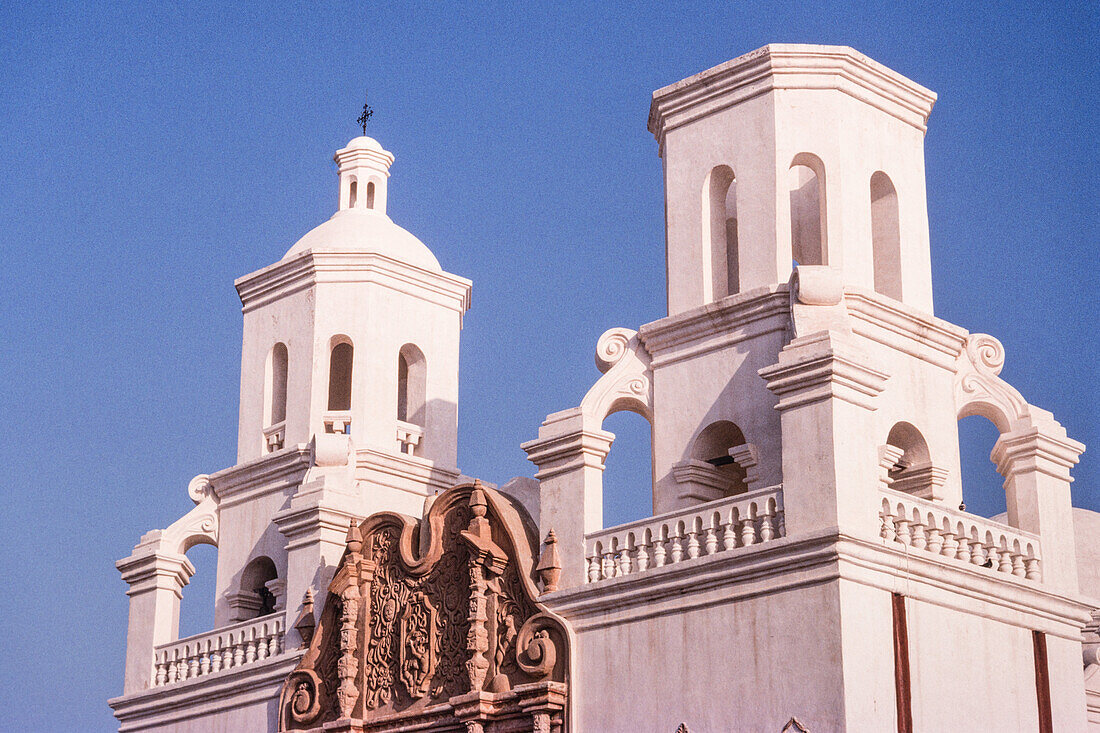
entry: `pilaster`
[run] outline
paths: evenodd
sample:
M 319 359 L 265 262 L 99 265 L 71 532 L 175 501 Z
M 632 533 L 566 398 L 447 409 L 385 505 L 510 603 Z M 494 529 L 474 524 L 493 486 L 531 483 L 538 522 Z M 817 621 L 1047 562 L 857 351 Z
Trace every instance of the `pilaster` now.
M 781 412 L 783 483 L 787 534 L 836 527 L 856 535 L 876 531 L 877 460 L 875 436 L 867 414 L 876 409 L 875 397 L 883 390 L 888 375 L 868 365 L 868 358 L 854 347 L 846 333 L 825 331 L 794 339 L 780 353 L 778 363 L 759 372 L 779 401 L 775 408 Z
M 130 597 L 123 694 L 128 694 L 149 688 L 152 681 L 155 646 L 178 639 L 179 607 L 183 588 L 194 574 L 195 568 L 185 555 L 149 545 L 139 545 L 133 554 L 117 562 L 116 566 L 130 587 L 126 594 Z
M 550 415 L 539 429 L 539 438 L 521 445 L 538 469 L 536 476 L 540 483 L 540 512 L 539 521 L 540 537 L 546 537 L 551 530 L 555 533 L 562 559 L 562 569 L 559 588 L 583 584 L 585 568 L 585 534 L 601 529 L 603 524 L 602 499 L 602 477 L 604 462 L 614 438 L 612 433 L 602 430 L 595 419 L 575 408 Z
M 1070 486 L 1070 470 L 1078 461 L 1086 446 L 1067 437 L 1065 429 L 1051 418 L 1036 425 L 1001 434 L 990 455 L 1005 480 L 1006 499 L 1009 525 L 1040 535 L 1043 583 L 1069 595 L 1078 593 L 1078 581 Z
M 313 439 L 313 463 L 299 489 L 291 499 L 289 506 L 271 519 L 287 540 L 286 605 L 289 619 L 298 617 L 307 589 L 313 589 L 314 593 L 323 593 L 328 586 L 335 568 L 344 553 L 349 522 L 362 520 L 361 500 L 356 494 L 354 450 L 349 437 L 337 434 L 318 434 Z M 300 642 L 297 630 L 287 629 L 289 647 Z

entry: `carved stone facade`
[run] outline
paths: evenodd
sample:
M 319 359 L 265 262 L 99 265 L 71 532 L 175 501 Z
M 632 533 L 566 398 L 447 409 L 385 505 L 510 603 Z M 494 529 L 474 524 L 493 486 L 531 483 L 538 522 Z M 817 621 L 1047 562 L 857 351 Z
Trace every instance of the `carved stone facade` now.
M 349 527 L 347 551 L 336 569 L 316 630 L 303 659 L 284 685 L 280 701 L 280 731 L 333 729 L 346 730 L 478 730 L 506 722 L 508 730 L 561 731 L 565 721 L 569 675 L 569 632 L 564 622 L 539 603 L 535 569 L 537 536 L 523 509 L 495 490 L 474 482 L 440 493 L 422 520 L 384 511 Z

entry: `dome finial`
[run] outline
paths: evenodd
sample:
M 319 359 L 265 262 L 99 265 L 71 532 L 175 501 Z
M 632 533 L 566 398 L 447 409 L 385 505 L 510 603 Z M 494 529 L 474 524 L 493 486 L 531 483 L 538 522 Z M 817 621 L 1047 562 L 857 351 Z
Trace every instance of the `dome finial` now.
M 373 110 L 367 102 L 367 94 L 365 91 L 364 103 L 361 115 L 357 120 L 358 124 L 361 126 L 364 137 L 366 134 L 366 129 L 367 123 L 373 115 Z

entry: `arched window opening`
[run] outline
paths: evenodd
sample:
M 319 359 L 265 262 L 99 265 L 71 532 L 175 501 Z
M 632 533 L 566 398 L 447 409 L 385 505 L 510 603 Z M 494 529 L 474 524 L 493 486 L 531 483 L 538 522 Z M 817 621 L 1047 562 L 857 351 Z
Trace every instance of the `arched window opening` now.
M 397 420 L 405 425 L 398 425 L 399 448 L 402 452 L 415 455 L 421 455 L 423 450 L 423 436 L 427 421 L 426 410 L 426 362 L 423 352 L 413 344 L 406 344 L 399 350 L 397 368 Z
M 217 560 L 217 548 L 209 544 L 197 544 L 186 551 L 186 556 L 196 570 L 184 590 L 179 609 L 178 638 L 183 638 L 208 631 L 214 628 L 214 615 Z
M 368 209 L 375 209 L 375 184 L 373 181 L 369 181 L 367 185 L 366 200 L 366 205 Z
M 328 411 L 346 411 L 351 409 L 353 347 L 351 343 L 346 341 L 340 341 L 333 346 L 330 353 L 330 363 L 328 405 Z
M 739 292 L 739 277 L 736 179 L 733 171 L 729 166 L 719 165 L 709 172 L 704 188 L 703 203 L 704 286 L 707 290 L 707 301 L 713 301 Z
M 237 621 L 268 615 L 275 612 L 278 600 L 272 586 L 278 578 L 277 568 L 272 560 L 265 556 L 259 556 L 250 561 L 241 574 L 240 590 L 231 600 L 231 604 L 234 608 Z
M 801 265 L 827 265 L 827 243 L 825 181 L 824 167 L 819 158 L 806 152 L 795 157 L 789 171 L 789 192 L 792 256 L 795 263 Z
M 992 449 L 1002 432 L 991 419 L 979 414 L 972 414 L 959 419 L 960 476 L 962 483 L 963 501 L 967 511 L 988 518 L 1007 512 L 1006 496 L 1003 488 L 1005 479 L 999 473 L 990 456 Z
M 889 177 L 880 171 L 873 174 L 870 180 L 870 192 L 874 286 L 876 292 L 900 300 L 902 296 L 900 236 L 900 227 L 897 192 Z
M 615 434 L 615 440 L 605 460 L 605 469 L 603 473 L 603 526 L 606 528 L 653 516 L 654 512 L 651 428 L 649 421 L 637 413 L 624 410 L 610 415 L 604 420 L 603 428 Z
M 267 396 L 266 405 L 265 425 L 270 426 L 285 421 L 286 415 L 288 364 L 288 351 L 286 345 L 280 342 L 274 345 L 268 357 L 265 382 Z
M 681 497 L 707 501 L 747 491 L 748 487 L 746 467 L 740 464 L 748 461 L 744 457 L 740 463 L 734 449 L 746 446 L 747 441 L 741 429 L 732 421 L 722 420 L 709 425 L 701 431 L 692 445 L 690 460 L 673 469 L 678 481 L 682 484 Z
M 349 190 L 349 199 L 348 208 L 354 208 L 357 203 L 357 180 L 352 179 L 350 183 Z
M 917 428 L 908 422 L 899 422 L 892 427 L 888 434 L 886 444 L 881 450 L 882 468 L 885 472 L 885 482 L 890 488 L 930 500 L 937 500 L 942 498 L 941 488 L 946 477 L 946 471 L 936 467 L 932 463 L 927 442 Z

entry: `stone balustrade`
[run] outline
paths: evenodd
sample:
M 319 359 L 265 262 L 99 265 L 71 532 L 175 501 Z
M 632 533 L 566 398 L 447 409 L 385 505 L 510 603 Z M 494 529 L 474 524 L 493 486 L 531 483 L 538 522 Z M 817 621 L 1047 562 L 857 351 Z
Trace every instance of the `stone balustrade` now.
M 785 535 L 781 485 L 720 499 L 592 533 L 586 536 L 587 583 L 633 574 L 703 556 L 709 556 L 768 541 Z
M 1041 581 L 1040 539 L 1037 535 L 890 489 L 880 489 L 882 497 L 880 513 L 881 523 L 880 536 L 887 542 L 896 542 L 918 551 L 986 568 L 996 572 L 1036 581 Z
M 161 645 L 154 650 L 154 686 L 162 686 L 248 664 L 281 654 L 284 650 L 285 613 L 276 613 L 249 620 Z

